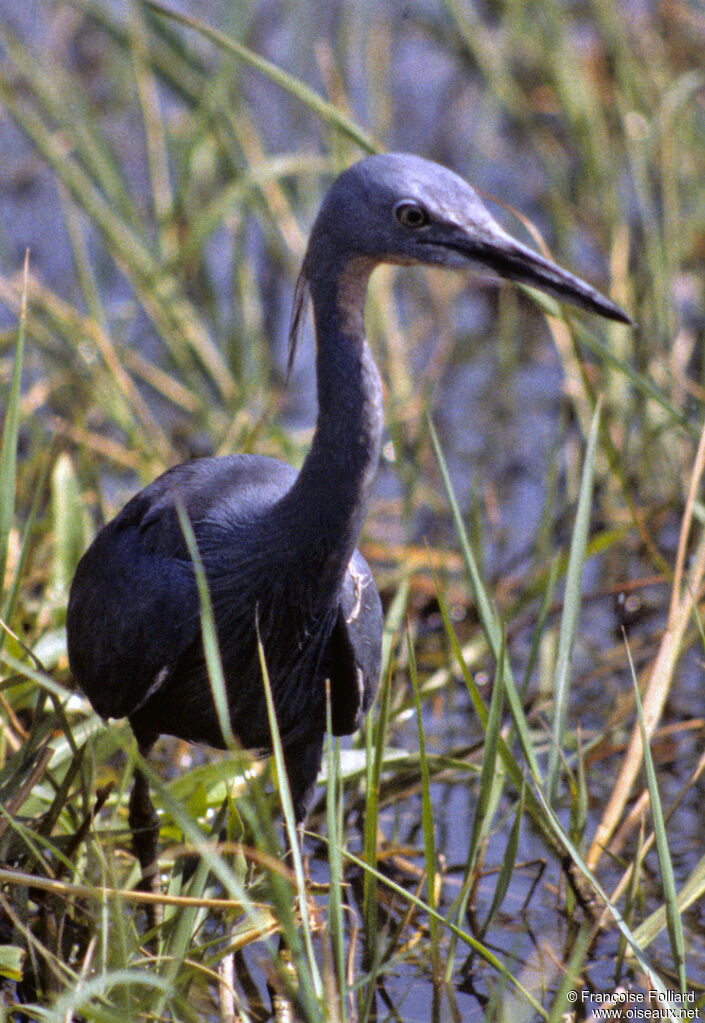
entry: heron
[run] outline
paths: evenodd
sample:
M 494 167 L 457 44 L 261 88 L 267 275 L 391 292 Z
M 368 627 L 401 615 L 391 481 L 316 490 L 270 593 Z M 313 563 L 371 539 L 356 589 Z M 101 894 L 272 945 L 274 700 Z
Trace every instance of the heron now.
M 272 746 L 257 638 L 261 637 L 296 821 L 302 826 L 314 794 L 326 729 L 326 688 L 329 684 L 333 734 L 348 735 L 359 727 L 374 698 L 380 674 L 383 613 L 373 576 L 357 545 L 375 480 L 383 431 L 382 384 L 365 335 L 364 308 L 370 274 L 380 264 L 421 264 L 454 270 L 479 269 L 534 288 L 612 320 L 631 323 L 625 311 L 597 290 L 508 234 L 489 213 L 474 189 L 451 170 L 417 156 L 399 153 L 370 155 L 341 172 L 328 191 L 313 225 L 295 292 L 290 333 L 290 361 L 294 355 L 308 299 L 312 305 L 316 342 L 318 416 L 311 444 L 299 472 L 275 459 L 254 454 L 199 458 L 171 468 L 135 495 L 97 535 L 79 563 L 71 587 L 67 615 L 68 652 L 72 675 L 100 717 L 128 719 L 144 758 L 161 734 L 222 748 L 226 745 L 214 702 L 204 651 L 197 577 L 178 516 L 181 507 L 191 523 L 210 594 L 232 732 L 241 746 L 267 755 Z M 154 885 L 159 826 L 143 771 L 135 770 L 128 818 L 145 886 Z

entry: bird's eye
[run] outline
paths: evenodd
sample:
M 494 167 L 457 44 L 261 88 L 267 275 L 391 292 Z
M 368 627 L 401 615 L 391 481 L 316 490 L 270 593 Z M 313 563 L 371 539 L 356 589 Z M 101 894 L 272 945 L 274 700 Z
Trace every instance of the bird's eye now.
M 397 204 L 394 211 L 397 219 L 403 226 L 414 229 L 418 229 L 428 224 L 429 220 L 428 214 L 424 208 L 416 203 L 411 201 L 402 201 Z

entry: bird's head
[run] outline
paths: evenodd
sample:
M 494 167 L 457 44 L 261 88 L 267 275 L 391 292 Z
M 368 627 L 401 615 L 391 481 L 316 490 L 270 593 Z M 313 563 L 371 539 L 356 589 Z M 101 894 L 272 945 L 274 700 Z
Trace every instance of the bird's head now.
M 342 173 L 329 190 L 312 230 L 311 245 L 344 254 L 366 256 L 376 262 L 429 264 L 459 270 L 475 267 L 492 271 L 505 278 L 530 285 L 561 299 L 621 322 L 631 322 L 624 311 L 575 276 L 511 237 L 492 217 L 473 188 L 451 170 L 428 160 L 408 154 L 380 154 L 365 158 Z
M 329 284 L 355 260 L 368 269 L 379 263 L 423 264 L 456 269 L 488 269 L 501 277 L 534 287 L 555 297 L 611 319 L 631 324 L 626 312 L 591 286 L 509 235 L 488 212 L 475 190 L 448 168 L 410 154 L 382 154 L 366 157 L 343 172 L 334 182 L 324 200 L 313 227 L 301 278 L 312 286 L 315 295 L 317 283 Z

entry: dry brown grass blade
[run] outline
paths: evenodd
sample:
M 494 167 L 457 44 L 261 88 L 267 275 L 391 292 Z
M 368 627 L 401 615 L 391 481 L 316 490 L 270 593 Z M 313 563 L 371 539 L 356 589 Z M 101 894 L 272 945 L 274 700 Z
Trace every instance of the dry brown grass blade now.
M 150 438 L 164 463 L 169 465 L 174 459 L 174 452 L 168 439 L 124 367 L 111 339 L 92 318 L 81 313 L 36 278 L 30 278 L 30 293 L 35 312 L 45 313 L 52 322 L 60 324 L 65 336 L 90 341 L 100 355 L 122 397 Z M 18 275 L 13 279 L 0 277 L 0 298 L 12 308 L 19 310 L 22 294 L 22 286 Z
M 617 885 L 610 896 L 610 901 L 615 904 L 627 887 L 637 864 L 643 861 L 655 842 L 655 834 L 653 830 L 646 838 L 640 849 L 638 860 L 629 863 Z M 631 811 L 627 820 L 621 827 L 610 848 L 610 852 L 613 856 L 620 854 L 620 846 L 615 847 L 615 842 L 618 838 L 623 841 L 626 837 L 627 823 L 630 830 L 638 825 L 649 802 L 648 793 L 645 789 Z M 667 821 L 671 819 L 687 794 L 697 782 L 705 769 L 705 754 L 703 754 L 695 768 L 673 802 L 668 808 Z M 603 913 L 599 926 L 606 920 L 607 914 Z M 621 834 L 622 828 L 626 834 Z
M 4 815 L 0 822 L 0 839 L 4 835 L 11 823 L 13 818 L 17 813 L 29 795 L 42 777 L 53 755 L 56 750 L 47 747 L 50 737 L 47 737 L 44 748 L 39 755 L 36 763 L 28 775 L 16 791 L 7 800 L 3 808 Z
M 102 885 L 66 882 L 0 866 L 0 884 L 42 890 L 64 898 L 75 897 L 101 901 L 109 899 L 145 905 L 154 904 L 165 906 L 204 908 L 214 911 L 221 910 L 240 910 L 241 902 L 235 899 L 185 896 L 159 892 L 148 892 Z M 280 876 L 293 887 L 296 882 L 295 875 L 282 861 L 258 849 L 236 842 L 222 842 L 212 845 L 213 852 L 240 855 L 250 862 Z M 195 845 L 185 845 L 171 850 L 172 854 L 190 855 L 201 850 Z
M 705 531 L 702 532 L 694 554 L 689 572 L 685 574 L 685 564 L 695 501 L 705 465 L 705 427 L 698 446 L 681 529 L 667 626 L 650 673 L 643 700 L 643 710 L 647 736 L 651 737 L 658 723 L 668 695 L 680 654 L 683 637 L 702 586 L 705 573 Z M 638 722 L 634 727 L 628 750 L 610 799 L 597 828 L 587 858 L 589 869 L 594 870 L 612 835 L 618 826 L 642 763 L 643 749 Z

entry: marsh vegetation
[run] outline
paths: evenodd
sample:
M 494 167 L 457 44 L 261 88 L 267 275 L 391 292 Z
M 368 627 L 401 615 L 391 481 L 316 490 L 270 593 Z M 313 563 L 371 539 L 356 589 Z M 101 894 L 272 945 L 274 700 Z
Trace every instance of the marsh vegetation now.
M 608 993 L 676 992 L 697 1009 L 705 996 L 704 701 L 703 670 L 705 323 L 705 14 L 696 3 L 614 5 L 608 2 L 479 4 L 471 0 L 394 4 L 245 3 L 199 5 L 200 26 L 166 17 L 153 5 L 72 0 L 25 7 L 0 5 L 0 377 L 3 431 L 0 452 L 0 716 L 0 1011 L 9 1020 L 265 1020 L 272 988 L 304 1021 L 557 1020 Z M 163 740 L 148 771 L 161 817 L 162 921 L 150 937 L 127 825 L 127 796 L 137 753 L 125 722 L 102 723 L 71 684 L 64 631 L 67 590 L 78 558 L 100 523 L 167 466 L 199 454 L 257 451 L 300 465 L 315 421 L 312 344 L 304 345 L 291 380 L 286 381 L 286 324 L 308 227 L 331 175 L 373 148 L 413 151 L 442 162 L 503 203 L 494 214 L 623 305 L 639 324 L 632 332 L 486 280 L 404 269 L 377 271 L 367 308 L 368 335 L 385 382 L 386 433 L 379 479 L 361 544 L 383 595 L 386 616 L 383 685 L 364 729 L 351 743 L 330 743 L 300 867 L 283 861 L 282 776 L 273 765 Z M 279 933 L 289 940 L 290 962 L 278 956 Z

